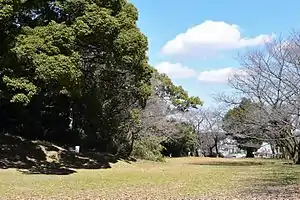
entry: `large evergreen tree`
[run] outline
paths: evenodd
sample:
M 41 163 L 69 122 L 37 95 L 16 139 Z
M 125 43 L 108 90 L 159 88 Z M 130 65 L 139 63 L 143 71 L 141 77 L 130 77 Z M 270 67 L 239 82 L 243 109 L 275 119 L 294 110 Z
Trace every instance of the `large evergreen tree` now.
M 227 112 L 223 119 L 223 128 L 227 134 L 233 137 L 237 141 L 238 147 L 246 151 L 246 157 L 254 157 L 253 152 L 260 148 L 263 141 L 263 130 L 259 127 L 255 126 L 252 122 L 252 117 L 260 117 L 255 115 L 258 104 L 254 103 L 249 99 L 244 98 L 239 105 L 235 107 Z
M 138 107 L 145 102 L 149 93 L 147 88 L 150 83 L 151 71 L 148 66 L 146 54 L 147 46 L 147 38 L 137 29 L 138 12 L 133 5 L 124 0 L 65 0 L 37 1 L 5 0 L 0 2 L 0 38 L 1 42 L 0 53 L 0 71 L 1 125 L 2 131 L 18 134 L 32 138 L 45 139 L 57 142 L 73 144 L 78 143 L 86 147 L 114 153 L 122 153 L 120 148 L 127 149 L 122 144 L 127 144 L 131 127 L 129 126 L 132 119 L 131 110 Z

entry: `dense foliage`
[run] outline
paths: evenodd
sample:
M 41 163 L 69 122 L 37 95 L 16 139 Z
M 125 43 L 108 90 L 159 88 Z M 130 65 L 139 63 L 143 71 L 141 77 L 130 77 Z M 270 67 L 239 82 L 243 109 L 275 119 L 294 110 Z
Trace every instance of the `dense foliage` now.
M 252 102 L 248 99 L 243 98 L 239 105 L 229 110 L 226 114 L 223 119 L 223 128 L 226 132 L 230 136 L 237 141 L 238 147 L 247 151 L 246 157 L 254 157 L 253 152 L 260 148 L 263 141 L 262 138 L 262 130 L 252 125 L 250 119 L 253 114 L 258 106 L 258 105 Z
M 31 139 L 45 140 L 61 144 L 66 146 L 81 145 L 82 149 L 113 153 L 122 156 L 129 156 L 134 147 L 138 148 L 146 144 L 151 147 L 151 140 L 141 141 L 138 135 L 142 130 L 146 130 L 144 125 L 148 118 L 142 118 L 141 114 L 147 107 L 149 97 L 154 96 L 163 101 L 167 100 L 171 104 L 180 112 L 186 111 L 190 108 L 202 104 L 199 98 L 188 96 L 181 86 L 175 86 L 166 75 L 162 75 L 148 65 L 148 60 L 146 53 L 148 48 L 147 39 L 137 27 L 138 11 L 133 5 L 125 0 L 43 0 L 37 1 L 5 0 L 0 2 L 0 119 L 1 133 L 8 133 L 22 136 Z M 136 139 L 139 139 L 137 144 L 133 144 Z
M 43 139 L 68 144 L 80 144 L 86 147 L 116 153 L 121 152 L 119 143 L 125 144 L 130 132 L 131 110 L 147 99 L 148 94 L 144 89 L 146 84 L 150 84 L 151 71 L 147 63 L 146 51 L 148 47 L 146 38 L 139 30 L 136 25 L 138 14 L 134 6 L 126 1 L 100 1 L 75 0 L 71 1 L 1 1 L 1 27 L 0 34 L 2 43 L 0 52 L 1 80 L 1 120 L 1 128 L 6 132 L 19 134 L 27 137 Z
M 164 161 L 162 151 L 164 150 L 164 146 L 160 144 L 161 142 L 159 137 L 153 136 L 149 136 L 147 137 L 143 137 L 136 140 L 133 147 L 132 156 L 136 158 L 154 161 Z
M 167 156 L 170 155 L 174 157 L 188 156 L 194 154 L 196 151 L 197 141 L 197 137 L 194 127 L 189 124 L 185 123 L 181 123 L 177 125 L 177 129 L 175 133 L 169 136 L 166 140 L 162 141 L 162 145 L 165 147 L 163 153 L 163 154 Z

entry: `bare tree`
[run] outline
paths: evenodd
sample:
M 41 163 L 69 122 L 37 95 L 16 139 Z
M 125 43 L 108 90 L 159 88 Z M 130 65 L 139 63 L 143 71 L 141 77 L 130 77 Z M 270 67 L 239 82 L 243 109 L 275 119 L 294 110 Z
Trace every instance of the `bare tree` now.
M 172 114 L 172 110 L 169 107 L 168 102 L 167 102 L 163 100 L 159 97 L 155 95 L 151 95 L 147 102 L 147 106 L 142 110 L 140 118 L 141 120 L 142 132 L 141 134 L 145 136 L 146 135 L 167 136 L 173 133 L 176 128 L 175 127 L 177 123 L 177 121 L 171 120 L 173 119 L 169 116 Z
M 167 137 L 174 133 L 177 129 L 176 126 L 182 122 L 187 120 L 188 113 L 189 109 L 202 104 L 202 103 L 198 97 L 189 97 L 186 91 L 180 86 L 175 86 L 168 77 L 163 74 L 159 74 L 158 72 L 154 72 L 151 81 L 151 94 L 149 98 L 146 103 L 146 106 L 141 111 L 140 119 L 141 123 L 141 136 L 153 135 Z
M 262 140 L 266 140 L 274 142 L 279 146 L 283 148 L 295 162 L 300 161 L 299 153 L 300 145 L 298 137 L 295 133 L 299 130 L 300 120 L 300 44 L 300 34 L 294 31 L 287 39 L 280 38 L 268 44 L 262 49 L 250 51 L 238 58 L 242 67 L 242 73 L 235 74 L 228 82 L 241 96 L 246 97 L 257 103 L 257 107 L 253 111 L 248 114 L 246 125 L 251 129 L 259 129 L 263 131 Z M 252 137 L 251 132 L 247 137 Z
M 201 109 L 200 109 L 196 112 L 191 120 L 195 127 L 198 136 L 198 140 L 199 146 L 202 151 L 202 152 L 206 157 L 206 155 L 211 156 L 213 155 L 213 151 L 214 149 L 217 157 L 219 154 L 219 142 L 225 138 L 225 134 L 223 130 L 222 129 L 222 120 L 223 116 L 222 109 L 218 108 L 203 108 Z

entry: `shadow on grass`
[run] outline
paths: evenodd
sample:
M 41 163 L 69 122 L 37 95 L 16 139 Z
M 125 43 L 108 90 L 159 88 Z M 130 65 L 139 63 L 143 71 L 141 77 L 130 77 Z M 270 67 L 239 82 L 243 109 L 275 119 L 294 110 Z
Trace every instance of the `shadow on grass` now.
M 242 192 L 249 194 L 264 195 L 283 197 L 280 199 L 289 199 L 291 194 L 293 197 L 298 195 L 300 198 L 300 166 L 296 165 L 286 165 L 282 162 L 281 165 L 273 166 L 271 165 L 264 168 L 260 172 L 257 176 L 251 178 L 247 178 L 243 181 L 249 181 L 249 183 L 254 183 L 252 186 Z
M 71 174 L 76 173 L 76 171 L 68 168 L 66 168 L 56 164 L 49 164 L 43 165 L 43 164 L 40 166 L 34 166 L 28 169 L 18 169 L 18 171 L 24 174 L 37 174 L 54 175 L 67 175 Z
M 294 165 L 286 166 L 288 165 L 281 164 L 283 165 L 277 167 L 271 168 L 267 168 L 263 170 L 260 177 L 257 177 L 253 179 L 256 182 L 262 183 L 259 185 L 266 186 L 284 186 L 298 184 L 300 183 L 300 166 Z
M 265 165 L 267 164 L 263 162 L 253 161 L 246 161 L 242 160 L 240 161 L 214 161 L 200 162 L 188 163 L 191 165 L 195 165 L 212 166 L 254 166 Z M 270 161 L 268 164 L 272 164 Z
M 50 143 L 43 142 L 34 142 L 24 139 L 20 137 L 7 135 L 0 135 L 0 169 L 16 168 L 21 172 L 25 174 L 45 174 L 66 175 L 71 174 L 77 172 L 73 169 L 100 169 L 111 168 L 110 163 L 115 163 L 119 160 L 112 155 L 108 154 L 92 153 L 83 153 L 77 154 L 74 152 L 61 148 Z

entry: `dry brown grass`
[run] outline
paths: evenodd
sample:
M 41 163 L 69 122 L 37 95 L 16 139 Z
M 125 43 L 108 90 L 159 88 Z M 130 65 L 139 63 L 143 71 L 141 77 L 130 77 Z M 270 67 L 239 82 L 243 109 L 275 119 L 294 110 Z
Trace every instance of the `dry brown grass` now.
M 232 199 L 239 196 L 239 199 L 246 199 L 256 195 L 264 200 L 275 194 L 274 187 L 280 191 L 284 191 L 277 188 L 288 188 L 290 194 L 291 187 L 295 188 L 300 182 L 300 167 L 292 165 L 287 165 L 280 161 L 251 159 L 230 159 L 196 158 L 177 158 L 169 159 L 164 163 L 160 163 L 145 161 L 139 161 L 135 163 L 129 163 L 121 161 L 112 165 L 112 169 L 96 170 L 77 170 L 77 173 L 65 176 L 51 175 L 32 175 L 23 174 L 14 169 L 0 170 L 0 199 L 76 199 L 80 200 L 87 199 L 211 199 Z

